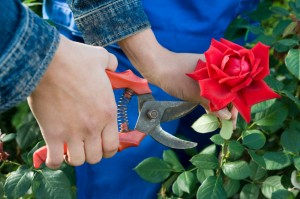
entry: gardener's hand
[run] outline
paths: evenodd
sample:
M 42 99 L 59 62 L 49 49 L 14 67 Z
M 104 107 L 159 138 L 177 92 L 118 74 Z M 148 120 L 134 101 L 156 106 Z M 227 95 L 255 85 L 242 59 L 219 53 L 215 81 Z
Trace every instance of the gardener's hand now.
M 148 81 L 160 87 L 173 96 L 190 101 L 197 101 L 207 110 L 209 109 L 208 102 L 206 99 L 200 96 L 200 89 L 198 83 L 185 74 L 193 72 L 197 63 L 199 58 L 205 60 L 203 55 L 188 53 L 174 53 L 161 46 L 157 41 L 151 29 L 148 29 L 137 34 L 120 41 L 119 44 L 134 65 Z M 236 114 L 233 118 L 231 112 L 226 108 L 213 113 L 217 116 L 222 119 L 236 118 Z
M 63 146 L 66 142 L 68 149 L 68 163 L 75 166 L 83 164 L 86 161 L 91 164 L 99 162 L 102 157 L 111 157 L 116 153 L 119 145 L 116 115 L 116 106 L 111 84 L 104 70 L 106 69 L 114 71 L 117 66 L 117 59 L 103 48 L 90 46 L 73 42 L 61 37 L 61 41 L 58 49 L 44 76 L 36 89 L 28 99 L 30 107 L 38 122 L 48 148 L 48 156 L 46 161 L 46 165 L 51 168 L 56 168 L 60 166 L 64 159 L 63 152 Z

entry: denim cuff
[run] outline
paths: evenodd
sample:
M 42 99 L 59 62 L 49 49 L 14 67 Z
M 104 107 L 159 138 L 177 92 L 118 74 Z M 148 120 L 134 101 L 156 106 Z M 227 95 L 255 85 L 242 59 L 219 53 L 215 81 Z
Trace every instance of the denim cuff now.
M 1 112 L 9 108 L 26 99 L 26 97 L 30 95 L 37 85 L 47 68 L 55 53 L 59 43 L 59 34 L 57 30 L 28 9 L 20 5 L 21 15 L 18 27 L 14 33 L 14 35 L 4 51 L 0 56 L 0 112 Z
M 118 0 L 116 1 L 112 1 L 106 4 L 95 8 L 91 11 L 79 15 L 78 16 L 74 10 L 74 17 L 79 30 L 83 33 L 84 42 L 92 45 L 105 46 L 114 43 L 127 37 L 150 27 L 150 22 L 149 24 L 148 18 L 143 9 L 142 4 L 139 0 Z

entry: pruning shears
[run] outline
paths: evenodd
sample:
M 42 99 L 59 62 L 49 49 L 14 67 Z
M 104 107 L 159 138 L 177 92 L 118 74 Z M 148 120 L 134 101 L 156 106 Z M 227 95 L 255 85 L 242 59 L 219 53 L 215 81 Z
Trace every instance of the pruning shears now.
M 196 147 L 197 143 L 184 140 L 176 137 L 168 133 L 162 129 L 160 123 L 177 119 L 182 117 L 189 113 L 198 106 L 198 103 L 187 102 L 183 101 L 156 101 L 152 95 L 151 90 L 146 80 L 135 75 L 131 70 L 129 70 L 118 73 L 110 71 L 106 71 L 107 74 L 111 82 L 113 89 L 125 89 L 123 94 L 118 103 L 118 120 L 120 132 L 119 133 L 119 138 L 120 144 L 118 150 L 119 152 L 129 147 L 137 147 L 147 134 L 160 143 L 171 148 L 178 149 L 186 149 Z M 139 115 L 134 129 L 130 130 L 128 126 L 127 109 L 128 104 L 133 95 L 137 95 L 138 99 L 138 107 Z M 35 168 L 39 168 L 46 160 L 47 156 L 47 147 L 45 145 L 33 153 L 33 163 Z M 65 143 L 64 148 L 64 154 L 67 154 L 67 146 Z

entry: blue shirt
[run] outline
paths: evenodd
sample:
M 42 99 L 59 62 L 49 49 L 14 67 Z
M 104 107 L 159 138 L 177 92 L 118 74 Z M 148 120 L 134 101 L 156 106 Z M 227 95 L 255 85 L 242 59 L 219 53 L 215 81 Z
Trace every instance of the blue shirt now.
M 149 19 L 152 29 L 158 40 L 163 46 L 175 52 L 183 52 L 204 53 L 208 48 L 212 38 L 218 39 L 222 37 L 229 23 L 240 13 L 251 9 L 257 1 L 249 0 L 212 0 L 208 1 L 200 0 L 142 0 L 144 9 Z M 141 179 L 133 169 L 143 160 L 151 156 L 161 157 L 162 153 L 166 148 L 154 140 L 148 135 L 142 142 L 139 147 L 127 149 L 119 153 L 112 158 L 108 159 L 103 159 L 99 164 L 93 165 L 86 164 L 76 168 L 77 179 L 78 197 L 80 199 L 106 198 L 111 199 L 151 199 L 155 198 L 161 185 L 149 183 Z M 198 142 L 200 146 L 207 144 L 209 135 L 205 136 L 193 132 L 190 126 L 203 112 L 200 108 L 181 120 L 169 122 L 162 126 L 166 131 L 173 134 L 179 131 L 194 141 Z M 119 62 L 118 71 L 130 69 L 139 74 L 130 63 L 120 48 L 115 44 L 107 47 L 108 50 L 117 56 Z M 132 129 L 137 117 L 137 102 L 134 98 L 129 105 L 129 119 Z M 151 86 L 154 96 L 158 100 L 176 100 L 165 93 L 157 87 Z M 72 26 L 69 33 L 63 23 L 59 26 L 66 34 L 77 35 L 73 31 L 77 29 Z M 121 94 L 120 90 L 115 92 L 117 100 Z M 49 19 L 56 19 L 52 16 L 47 16 Z M 69 25 L 72 24 L 68 17 Z

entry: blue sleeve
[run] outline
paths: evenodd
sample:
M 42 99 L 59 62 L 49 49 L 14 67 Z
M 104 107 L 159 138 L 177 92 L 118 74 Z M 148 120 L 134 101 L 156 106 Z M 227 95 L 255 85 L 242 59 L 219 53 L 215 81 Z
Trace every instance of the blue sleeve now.
M 99 1 L 91 0 L 68 0 L 68 3 L 74 15 L 75 20 L 79 30 L 82 32 L 85 43 L 101 46 L 105 46 L 118 41 L 143 30 L 150 27 L 150 24 L 146 15 L 143 9 L 142 2 L 139 0 L 97 0 Z
M 1 112 L 9 108 L 26 99 L 26 97 L 30 95 L 46 70 L 48 65 L 52 59 L 59 43 L 59 35 L 57 31 L 46 22 L 40 18 L 28 9 L 24 7 L 19 0 L 0 0 L 0 25 L 0 78 L 0 112 Z

